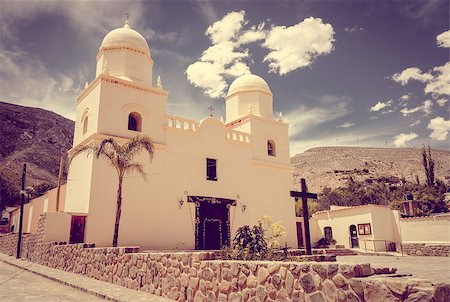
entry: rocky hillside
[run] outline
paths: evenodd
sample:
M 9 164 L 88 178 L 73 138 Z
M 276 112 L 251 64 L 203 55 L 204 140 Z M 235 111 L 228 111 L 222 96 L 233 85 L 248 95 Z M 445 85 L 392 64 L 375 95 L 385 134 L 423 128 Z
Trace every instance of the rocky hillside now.
M 310 149 L 291 158 L 291 162 L 294 168 L 294 182 L 298 190 L 301 177 L 307 180 L 308 187 L 311 192 L 321 192 L 323 188 L 327 186 L 333 188 L 343 186 L 350 176 L 357 180 L 374 179 L 382 177 L 392 177 L 405 178 L 410 181 L 415 181 L 417 174 L 421 182 L 425 182 L 425 176 L 421 160 L 421 149 L 403 148 L 372 148 L 350 147 L 323 147 Z M 436 149 L 432 149 L 432 156 L 435 162 L 435 172 L 436 178 L 450 182 L 450 151 Z
M 74 122 L 63 117 L 53 112 L 42 109 L 21 106 L 0 102 L 0 176 L 7 179 L 7 182 L 19 186 L 22 167 L 22 163 L 27 163 L 27 186 L 33 186 L 44 182 L 51 183 L 56 183 L 59 167 L 60 156 L 65 153 L 72 146 Z

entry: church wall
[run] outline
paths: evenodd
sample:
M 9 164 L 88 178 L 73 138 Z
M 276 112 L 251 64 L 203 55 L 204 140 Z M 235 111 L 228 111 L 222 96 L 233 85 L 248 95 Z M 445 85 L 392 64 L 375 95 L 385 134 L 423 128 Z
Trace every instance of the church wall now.
M 66 189 L 66 196 L 64 210 L 65 212 L 78 213 L 87 213 L 89 208 L 89 203 L 91 195 L 91 191 L 93 183 L 91 182 L 92 178 L 93 159 L 92 155 L 81 154 L 73 159 L 68 171 L 68 181 Z
M 74 140 L 73 145 L 75 146 L 88 137 L 93 133 L 96 133 L 98 129 L 99 103 L 98 100 L 100 96 L 101 86 L 99 82 L 97 82 L 90 92 L 77 104 L 76 113 L 76 117 L 74 133 Z M 83 135 L 83 122 L 86 115 L 88 118 L 88 123 L 87 132 Z
M 288 230 L 288 245 L 296 248 L 295 213 L 293 200 L 289 195 L 292 179 L 290 166 L 255 166 L 252 159 L 252 144 L 232 141 L 226 138 L 226 130 L 221 122 L 216 119 L 200 126 L 197 132 L 175 129 L 167 129 L 167 146 L 157 150 L 151 165 L 143 155 L 139 159 L 145 166 L 148 176 L 146 181 L 139 176 L 133 175 L 124 180 L 122 217 L 119 236 L 119 245 L 140 245 L 146 248 L 173 248 L 190 249 L 195 247 L 193 224 L 195 217 L 195 208 L 191 203 L 187 203 L 185 191 L 190 195 L 210 196 L 233 199 L 239 194 L 238 206 L 230 209 L 231 238 L 236 229 L 243 224 L 255 224 L 264 215 L 272 216 L 273 221 L 281 221 Z M 87 223 L 86 242 L 93 242 L 102 245 L 111 245 L 116 195 L 116 174 L 105 162 L 94 168 L 93 178 L 96 183 L 93 188 Z M 217 159 L 218 169 L 218 182 L 206 180 L 206 157 Z M 186 203 L 179 209 L 179 201 L 182 197 Z M 246 204 L 246 211 L 242 211 L 242 204 Z
M 99 120 L 98 133 L 108 134 L 112 134 L 123 137 L 132 137 L 138 134 L 149 136 L 154 142 L 161 143 L 165 143 L 164 125 L 167 125 L 166 104 L 166 96 L 113 83 L 104 81 L 102 84 L 102 89 L 99 113 Z M 132 112 L 137 112 L 142 118 L 142 132 L 139 133 L 128 129 L 128 115 Z

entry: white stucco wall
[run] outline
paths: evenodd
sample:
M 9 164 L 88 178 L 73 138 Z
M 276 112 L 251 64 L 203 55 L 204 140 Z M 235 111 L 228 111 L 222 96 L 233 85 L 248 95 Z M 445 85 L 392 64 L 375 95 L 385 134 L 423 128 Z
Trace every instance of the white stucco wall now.
M 450 214 L 443 214 L 427 217 L 421 217 L 400 219 L 400 226 L 402 243 L 441 243 L 450 244 Z
M 45 242 L 51 242 L 58 241 L 69 242 L 70 231 L 71 219 L 71 215 L 67 213 L 63 212 L 46 212 L 46 221 L 45 232 L 43 240 Z

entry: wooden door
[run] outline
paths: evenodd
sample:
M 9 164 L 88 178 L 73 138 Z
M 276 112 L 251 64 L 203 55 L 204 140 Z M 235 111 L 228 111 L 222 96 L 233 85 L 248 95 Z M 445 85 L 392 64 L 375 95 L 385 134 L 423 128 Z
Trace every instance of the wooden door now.
M 207 250 L 219 250 L 223 246 L 228 246 L 230 237 L 229 230 L 229 207 L 225 204 L 214 204 L 205 202 L 199 204 L 197 207 L 196 239 L 196 249 Z
M 72 243 L 83 243 L 84 241 L 84 235 L 86 219 L 86 216 L 72 216 L 70 234 L 70 238 L 69 242 Z
M 296 222 L 297 230 L 297 238 L 298 246 L 299 248 L 304 247 L 303 237 L 303 233 L 302 222 Z
M 350 234 L 350 247 L 353 248 L 358 248 L 359 246 L 359 242 L 358 238 L 357 229 L 355 225 L 351 225 L 349 228 Z

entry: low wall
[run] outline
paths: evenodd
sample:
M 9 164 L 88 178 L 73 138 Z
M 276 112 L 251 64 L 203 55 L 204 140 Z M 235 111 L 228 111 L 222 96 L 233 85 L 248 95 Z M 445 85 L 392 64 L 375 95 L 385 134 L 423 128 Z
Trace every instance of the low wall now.
M 450 244 L 445 245 L 443 244 L 435 245 L 431 244 L 419 243 L 412 243 L 410 244 L 402 244 L 401 247 L 403 251 L 403 253 L 408 255 L 415 256 L 433 256 L 450 257 Z
M 84 244 L 68 244 L 42 243 L 43 235 L 39 230 L 39 234 L 25 235 L 22 257 L 40 264 L 130 288 L 166 297 L 178 301 L 241 301 L 245 302 L 272 301 L 305 301 L 309 302 L 342 301 L 449 301 L 450 285 L 434 285 L 428 282 L 402 281 L 392 278 L 375 279 L 366 277 L 374 275 L 376 270 L 368 264 L 353 265 L 328 262 L 281 262 L 259 261 L 236 261 L 214 260 L 214 253 L 202 252 L 140 253 L 137 247 L 103 248 L 84 248 Z M 15 253 L 16 234 L 0 235 L 0 252 L 11 255 Z
M 401 240 L 403 244 L 416 243 L 441 244 L 450 245 L 450 213 L 446 213 L 437 215 L 421 217 L 401 218 L 400 220 Z

